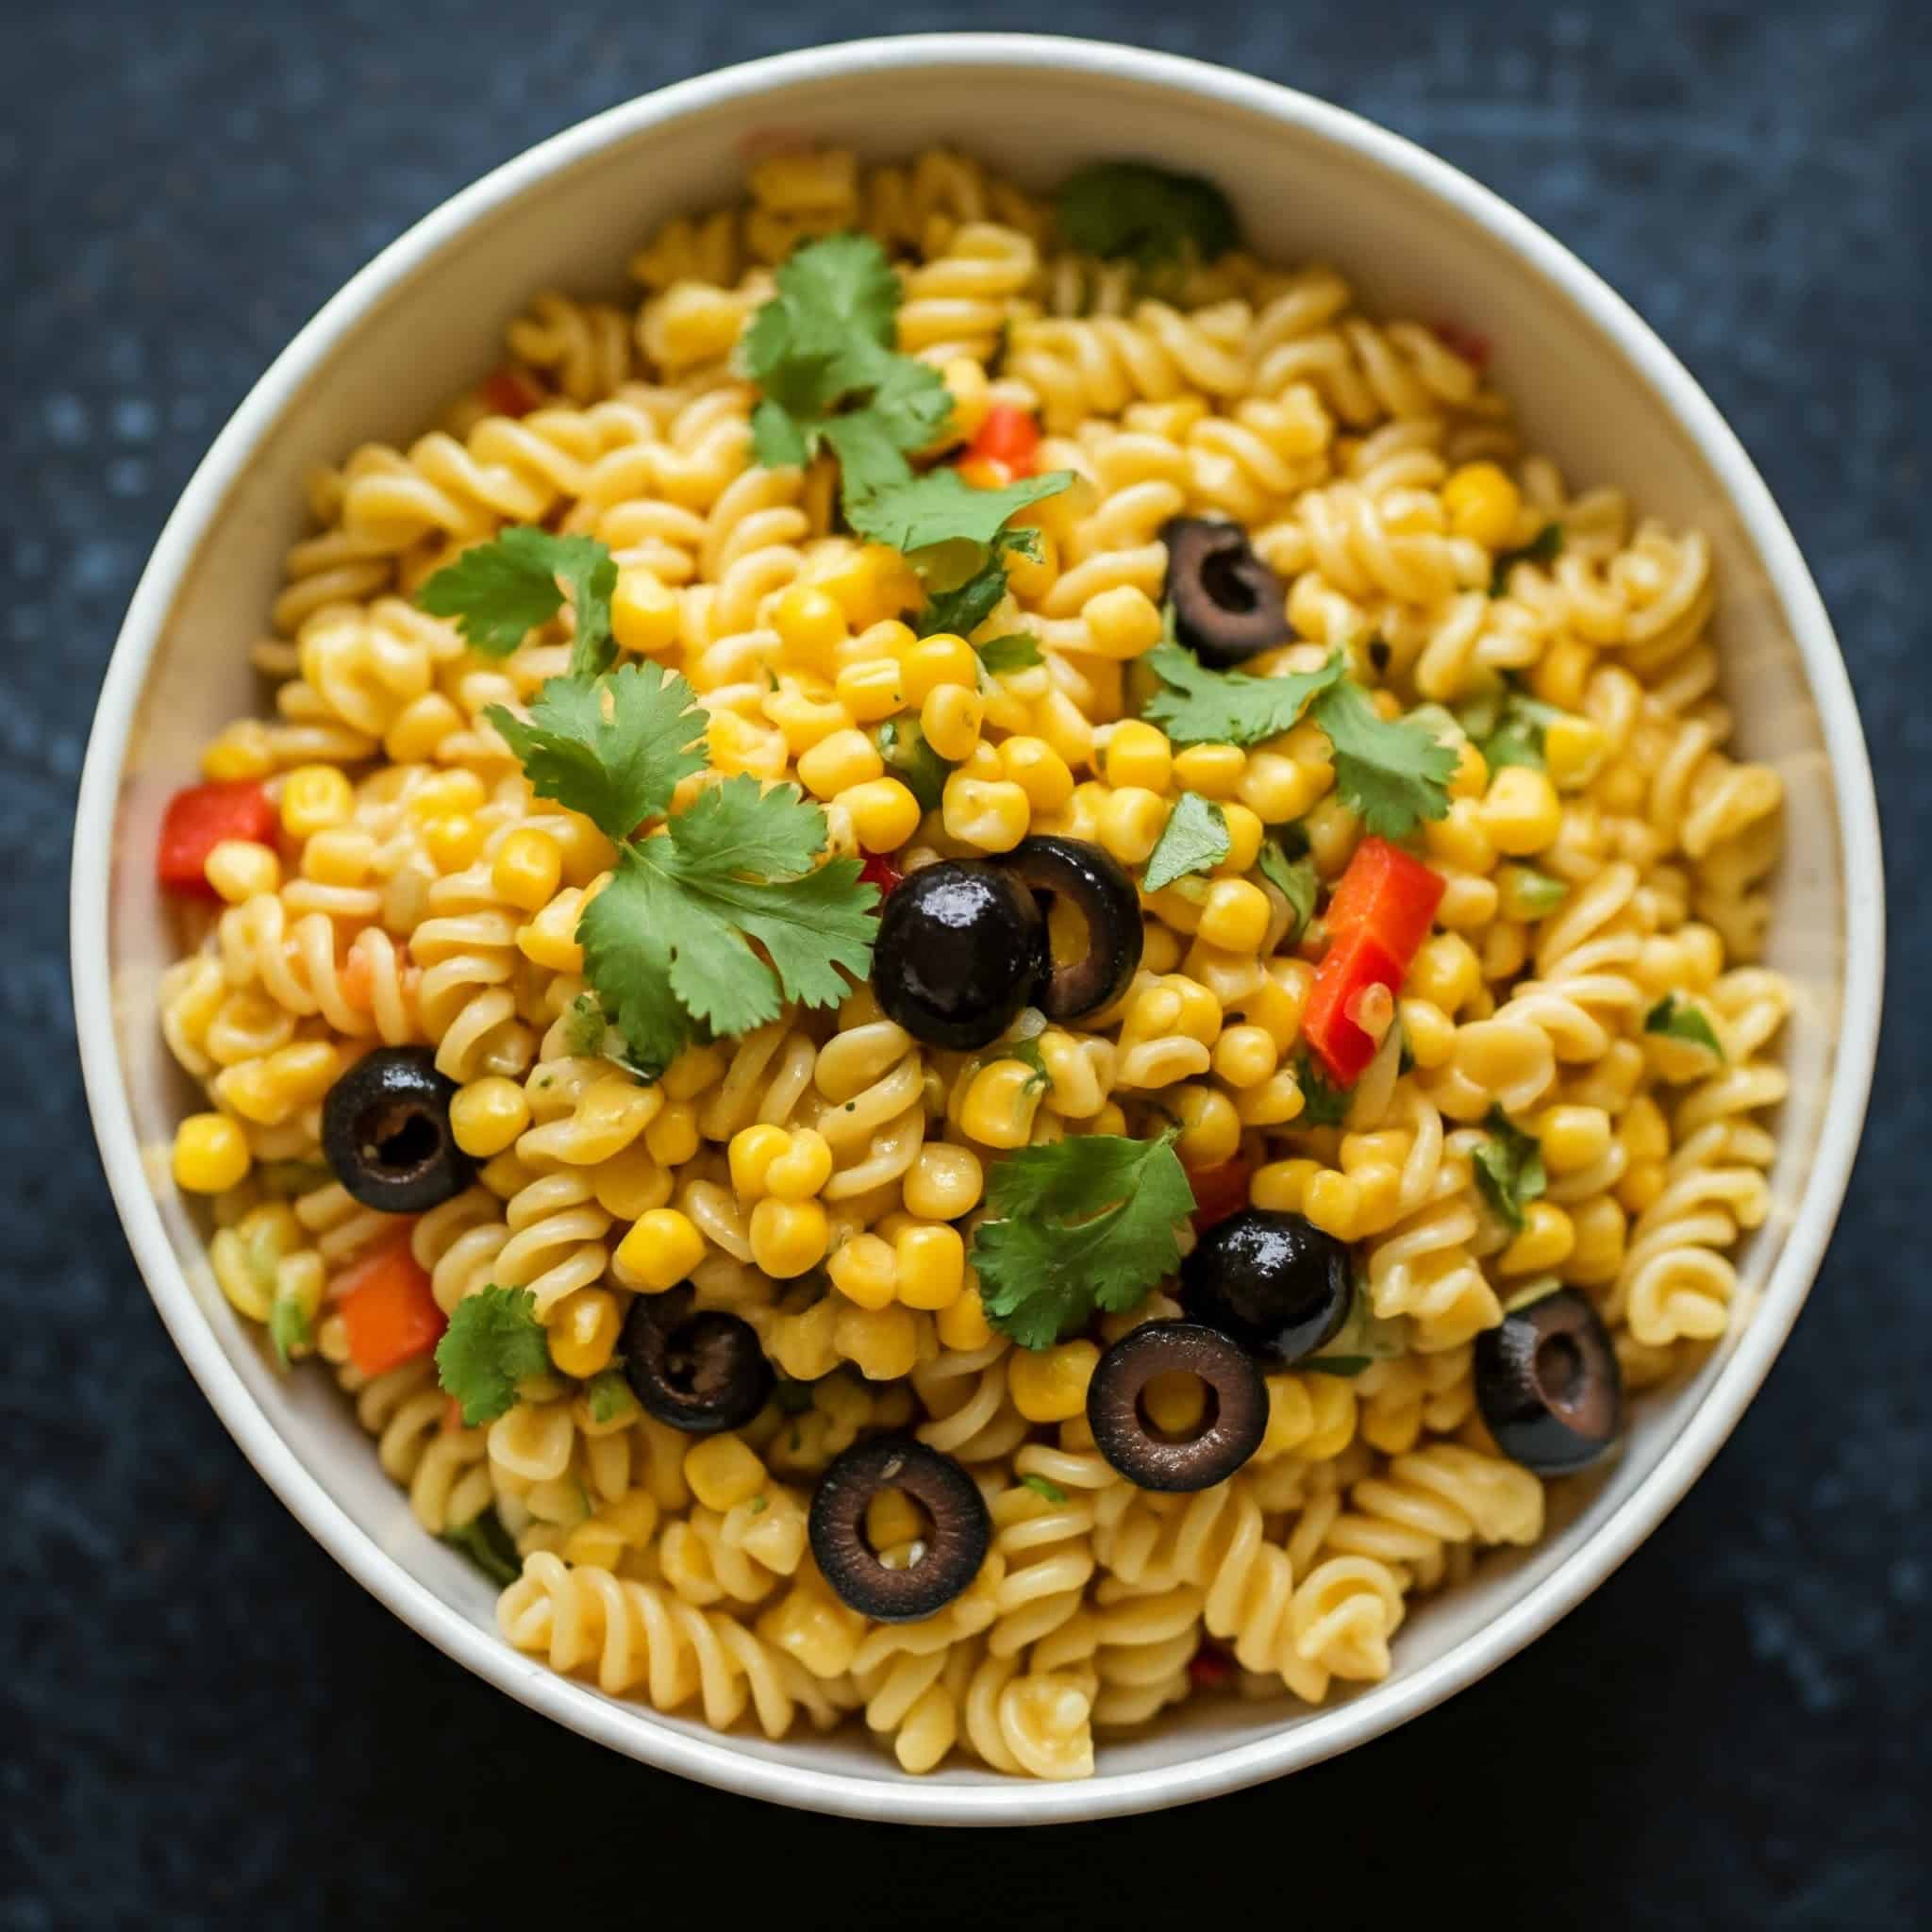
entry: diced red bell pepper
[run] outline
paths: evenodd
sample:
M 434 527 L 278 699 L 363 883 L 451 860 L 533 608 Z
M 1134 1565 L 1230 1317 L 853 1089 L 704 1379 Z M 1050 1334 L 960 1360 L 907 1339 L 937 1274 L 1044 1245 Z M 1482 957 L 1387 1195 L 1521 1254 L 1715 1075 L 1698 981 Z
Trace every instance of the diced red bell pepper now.
M 1226 1653 L 1212 1645 L 1203 1645 L 1190 1661 L 1189 1674 L 1191 1684 L 1196 1690 L 1210 1690 L 1223 1687 L 1232 1681 L 1235 1672 L 1234 1662 Z
M 1000 485 L 1036 473 L 1041 435 L 1041 427 L 1031 412 L 1013 405 L 995 405 L 990 409 L 961 458 L 961 468 L 969 470 L 970 480 L 977 481 L 980 465 L 996 466 L 991 481 Z
M 1329 936 L 1339 938 L 1358 929 L 1374 934 L 1405 973 L 1429 931 L 1446 885 L 1442 876 L 1407 853 L 1378 836 L 1361 841 L 1338 885 L 1323 919 Z
M 477 393 L 485 408 L 492 413 L 516 418 L 528 414 L 542 403 L 545 393 L 530 375 L 513 365 L 504 364 L 495 369 L 479 384 Z
M 1340 1087 L 1353 1086 L 1379 1050 L 1380 1039 L 1360 1025 L 1354 1016 L 1357 1000 L 1373 986 L 1386 988 L 1392 1001 L 1406 974 L 1406 965 L 1397 961 L 1371 931 L 1359 928 L 1333 941 L 1320 963 L 1302 1018 L 1302 1034 Z
M 277 824 L 275 809 L 258 781 L 245 780 L 204 783 L 178 791 L 166 808 L 158 845 L 157 873 L 159 884 L 166 890 L 208 898 L 218 896 L 205 875 L 206 860 L 216 845 L 229 840 L 274 842 Z
M 1212 1167 L 1188 1174 L 1196 1204 L 1191 1221 L 1197 1234 L 1248 1207 L 1249 1198 L 1250 1163 L 1238 1157 Z
M 1433 331 L 1445 345 L 1480 372 L 1487 364 L 1491 355 L 1491 346 L 1488 338 L 1473 331 L 1452 320 L 1442 320 L 1434 325 Z
M 881 901 L 891 893 L 903 881 L 903 874 L 886 858 L 877 854 L 867 855 L 861 866 L 859 874 L 860 880 L 872 883 L 877 888 Z
M 331 1284 L 331 1295 L 344 1324 L 351 1361 L 366 1375 L 377 1375 L 432 1350 L 445 1330 L 446 1318 L 432 1295 L 430 1276 L 414 1258 L 410 1246 L 413 1220 L 382 1245 L 352 1265 Z

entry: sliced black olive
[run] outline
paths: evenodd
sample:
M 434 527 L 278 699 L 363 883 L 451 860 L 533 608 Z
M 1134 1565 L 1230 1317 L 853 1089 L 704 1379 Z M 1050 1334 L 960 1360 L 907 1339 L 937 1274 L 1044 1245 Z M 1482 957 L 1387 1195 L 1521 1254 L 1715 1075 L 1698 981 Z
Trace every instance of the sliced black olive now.
M 1329 1342 L 1347 1319 L 1353 1301 L 1353 1270 L 1348 1247 L 1296 1213 L 1247 1208 L 1208 1227 L 1181 1266 L 1182 1299 L 1190 1314 L 1236 1338 L 1274 1366 L 1289 1366 Z
M 1085 952 L 1066 963 L 1055 958 L 1049 938 L 1037 1002 L 1047 1018 L 1057 1022 L 1078 1019 L 1109 1006 L 1126 991 L 1141 961 L 1144 938 L 1138 890 L 1124 868 L 1099 845 L 1076 839 L 1044 835 L 1028 837 L 997 862 L 1045 902 L 1049 921 L 1055 900 L 1073 905 L 1086 926 Z
M 882 1008 L 892 1020 L 924 1042 L 966 1051 L 988 1044 L 1007 1030 L 1035 991 L 1045 956 L 1045 922 L 1037 900 L 1012 874 L 985 862 L 948 860 L 911 873 L 884 901 L 874 950 L 872 980 Z
M 330 1169 L 351 1196 L 366 1207 L 391 1213 L 419 1213 L 455 1197 L 472 1183 L 475 1163 L 456 1145 L 448 1110 L 458 1086 L 435 1068 L 433 1051 L 425 1047 L 385 1047 L 364 1054 L 329 1090 L 323 1103 L 322 1145 Z
M 1090 1381 L 1086 1410 L 1097 1449 L 1110 1465 L 1141 1489 L 1170 1491 L 1196 1491 L 1224 1480 L 1252 1457 L 1263 1439 L 1268 1416 L 1268 1395 L 1259 1366 L 1240 1343 L 1201 1323 L 1165 1320 L 1136 1327 L 1105 1353 Z M 1157 1429 L 1142 1411 L 1141 1397 L 1154 1376 L 1191 1372 L 1207 1385 L 1208 1398 L 1199 1430 L 1189 1439 L 1173 1440 Z
M 687 1285 L 661 1293 L 636 1296 L 622 1332 L 623 1374 L 642 1408 L 657 1420 L 690 1435 L 709 1435 L 741 1426 L 758 1414 L 772 1391 L 774 1376 L 755 1331 L 741 1319 L 718 1309 L 691 1313 L 693 1292 Z
M 1208 666 L 1224 669 L 1292 640 L 1286 615 L 1286 586 L 1253 552 L 1243 528 L 1230 522 L 1177 516 L 1163 526 L 1160 534 L 1170 553 L 1166 592 L 1174 608 L 1176 635 Z
M 1483 1418 L 1502 1453 L 1541 1474 L 1559 1474 L 1582 1469 L 1607 1453 L 1620 1436 L 1623 1420 L 1621 1371 L 1612 1344 L 1591 1302 L 1575 1289 L 1560 1289 L 1506 1316 L 1501 1325 L 1479 1336 L 1474 1356 L 1475 1391 Z
M 848 1607 L 880 1622 L 908 1622 L 933 1615 L 964 1591 L 977 1574 L 991 1542 L 991 1519 L 976 1485 L 958 1462 L 908 1436 L 890 1436 L 856 1443 L 833 1459 L 821 1478 L 808 1511 L 808 1535 L 813 1557 L 829 1586 Z M 932 1528 L 917 1559 L 905 1568 L 889 1568 L 872 1548 L 865 1534 L 866 1512 L 876 1494 L 898 1489 L 924 1507 Z

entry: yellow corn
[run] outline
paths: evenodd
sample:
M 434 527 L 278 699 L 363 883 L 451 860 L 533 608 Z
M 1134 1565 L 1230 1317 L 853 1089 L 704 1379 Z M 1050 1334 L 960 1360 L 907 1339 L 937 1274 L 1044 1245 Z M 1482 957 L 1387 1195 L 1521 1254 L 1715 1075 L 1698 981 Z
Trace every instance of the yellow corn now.
M 849 788 L 837 795 L 836 804 L 845 812 L 860 847 L 867 852 L 885 853 L 896 851 L 912 838 L 922 814 L 916 798 L 909 789 L 896 778 L 881 777 Z
M 212 847 L 204 863 L 205 877 L 225 902 L 236 905 L 260 893 L 274 893 L 280 886 L 281 871 L 279 858 L 273 848 L 253 841 L 223 840 Z
M 895 657 L 882 656 L 847 665 L 837 674 L 835 691 L 839 702 L 855 721 L 860 724 L 880 722 L 906 708 L 903 669 Z
M 621 570 L 611 604 L 611 630 L 619 645 L 641 656 L 665 650 L 677 642 L 680 625 L 680 606 L 676 594 L 648 568 L 631 567 Z
M 777 599 L 771 620 L 782 641 L 788 663 L 830 675 L 836 671 L 836 654 L 847 636 L 846 616 L 839 602 L 822 587 L 795 583 Z
M 491 863 L 491 888 L 503 900 L 525 911 L 534 912 L 548 904 L 557 892 L 561 877 L 562 856 L 556 841 L 545 832 L 531 828 L 521 828 L 510 833 L 501 843 Z
M 953 763 L 967 759 L 979 746 L 985 706 L 977 691 L 966 686 L 949 683 L 938 686 L 927 694 L 921 707 L 921 726 L 926 741 L 936 754 Z
M 824 1258 L 829 1240 L 829 1223 L 824 1208 L 816 1200 L 790 1200 L 771 1196 L 758 1202 L 752 1211 L 749 1235 L 752 1258 L 759 1270 L 775 1280 L 791 1279 L 809 1271 Z
M 293 768 L 284 777 L 279 808 L 281 826 L 291 838 L 305 838 L 345 822 L 354 810 L 353 791 L 344 773 L 333 765 L 311 764 Z
M 766 1174 L 771 1166 L 789 1152 L 791 1139 L 786 1128 L 763 1122 L 741 1129 L 729 1141 L 727 1157 L 731 1183 L 741 1201 L 751 1204 L 764 1197 L 769 1191 Z
M 489 1158 L 511 1146 L 530 1123 L 531 1113 L 525 1091 L 517 1082 L 500 1075 L 486 1075 L 464 1085 L 450 1101 L 451 1132 L 459 1149 L 475 1158 Z
M 842 791 L 878 779 L 884 772 L 883 761 L 875 744 L 861 730 L 852 728 L 832 732 L 795 760 L 799 780 L 818 798 L 828 799 Z
M 1108 740 L 1103 756 L 1104 776 L 1115 788 L 1136 786 L 1158 792 L 1167 791 L 1173 776 L 1174 754 L 1166 735 L 1152 724 L 1133 719 L 1115 725 Z
M 1225 1094 L 1208 1086 L 1187 1084 L 1176 1090 L 1171 1105 L 1180 1127 L 1175 1149 L 1186 1166 L 1198 1169 L 1218 1165 L 1233 1158 L 1240 1148 L 1241 1125 L 1234 1105 Z
M 1098 841 L 1112 857 L 1128 865 L 1141 864 L 1150 856 L 1166 824 L 1171 806 L 1164 797 L 1146 788 L 1130 786 L 1112 791 L 1099 808 Z
M 877 1309 L 891 1305 L 897 1293 L 895 1249 L 878 1235 L 867 1233 L 856 1236 L 832 1252 L 826 1263 L 826 1272 L 835 1290 L 862 1307 Z
M 894 1243 L 898 1299 L 908 1307 L 935 1311 L 949 1307 L 961 1293 L 964 1277 L 964 1243 L 957 1229 L 940 1223 L 917 1224 L 900 1230 Z
M 1549 777 L 1558 791 L 1574 791 L 1589 784 L 1600 768 L 1608 747 L 1608 739 L 1602 726 L 1590 717 L 1567 716 L 1550 722 L 1544 733 L 1544 758 Z
M 758 1494 L 766 1487 L 767 1474 L 758 1457 L 734 1433 L 716 1435 L 694 1443 L 685 1454 L 683 1468 L 685 1479 L 700 1505 L 722 1513 Z
M 617 1297 L 608 1289 L 588 1286 L 567 1294 L 551 1309 L 546 1325 L 549 1351 L 553 1364 L 561 1374 L 584 1380 L 602 1372 L 609 1364 L 623 1322 Z
M 1141 1400 L 1143 1413 L 1156 1429 L 1174 1438 L 1189 1438 L 1199 1430 L 1206 1411 L 1206 1387 L 1199 1376 L 1188 1371 L 1170 1371 L 1151 1376 L 1143 1389 Z
M 968 1281 L 958 1296 L 935 1315 L 935 1328 L 939 1340 L 945 1348 L 965 1352 L 985 1347 L 992 1339 L 993 1332 L 986 1318 L 976 1280 Z
M 982 851 L 998 853 L 1011 850 L 1026 834 L 1032 818 L 1027 796 L 1019 785 L 1005 780 L 988 781 L 956 771 L 946 781 L 942 798 L 942 820 L 947 837 Z
M 902 1185 L 906 1210 L 929 1221 L 953 1221 L 966 1215 L 979 1203 L 984 1188 L 984 1169 L 979 1158 L 971 1149 L 945 1142 L 928 1141 L 921 1148 Z
M 942 633 L 915 641 L 905 653 L 903 663 L 905 694 L 909 705 L 921 706 L 932 691 L 947 683 L 976 690 L 978 675 L 978 659 L 971 645 L 959 637 Z
M 1066 1421 L 1084 1412 L 1088 1385 L 1099 1359 L 1099 1348 L 1087 1341 L 1073 1341 L 1041 1351 L 1014 1350 L 1008 1358 L 1008 1391 L 1015 1408 L 1030 1422 L 1045 1424 Z
M 1217 879 L 1209 887 L 1197 929 L 1198 938 L 1238 955 L 1252 956 L 1259 951 L 1265 940 L 1271 916 L 1271 905 L 1265 893 L 1257 886 L 1241 878 Z
M 275 761 L 265 722 L 251 719 L 238 721 L 224 729 L 202 753 L 200 763 L 205 777 L 220 782 L 266 778 L 275 770 Z
M 1557 1268 L 1568 1258 L 1574 1244 L 1574 1228 L 1568 1214 L 1559 1206 L 1545 1200 L 1535 1200 L 1524 1208 L 1524 1225 L 1502 1254 L 1497 1264 L 1501 1272 L 1508 1274 L 1538 1274 Z
M 1260 1025 L 1240 1024 L 1224 1029 L 1212 1051 L 1212 1069 L 1227 1085 L 1240 1091 L 1256 1087 L 1274 1074 L 1280 1056 L 1272 1036 Z
M 1521 507 L 1520 491 L 1508 475 L 1494 462 L 1479 461 L 1463 465 L 1451 474 L 1441 489 L 1442 503 L 1454 534 L 1471 539 L 1494 552 L 1507 545 Z
M 1527 766 L 1506 766 L 1493 774 L 1487 794 L 1476 811 L 1479 824 L 1496 849 L 1516 858 L 1542 851 L 1555 841 L 1560 827 L 1561 807 L 1555 788 L 1545 773 Z
M 1173 783 L 1216 801 L 1232 799 L 1246 771 L 1247 755 L 1240 746 L 1204 742 L 1173 753 Z
M 1546 1108 L 1537 1122 L 1537 1132 L 1544 1159 L 1552 1174 L 1578 1173 L 1607 1156 L 1613 1141 L 1609 1112 L 1600 1107 L 1559 1105 Z
M 176 1185 L 186 1191 L 206 1194 L 222 1193 L 241 1184 L 250 1171 L 251 1158 L 247 1141 L 240 1125 L 226 1115 L 211 1112 L 187 1116 L 177 1126 L 172 1152 L 172 1169 Z
M 1139 658 L 1159 641 L 1162 630 L 1160 611 L 1144 591 L 1134 585 L 1120 585 L 1089 597 L 1080 612 L 1087 630 L 1087 651 L 1114 661 Z
M 686 1279 L 705 1255 L 705 1239 L 688 1217 L 676 1209 L 662 1207 L 642 1213 L 620 1242 L 614 1256 L 621 1280 L 650 1292 L 665 1291 Z
M 695 1108 L 688 1102 L 669 1102 L 645 1128 L 644 1143 L 652 1159 L 667 1167 L 680 1166 L 694 1158 L 701 1142 Z
M 1027 1144 L 1043 1091 L 1035 1071 L 1021 1061 L 1002 1058 L 991 1062 L 974 1074 L 959 1108 L 960 1130 L 989 1148 L 1009 1149 Z

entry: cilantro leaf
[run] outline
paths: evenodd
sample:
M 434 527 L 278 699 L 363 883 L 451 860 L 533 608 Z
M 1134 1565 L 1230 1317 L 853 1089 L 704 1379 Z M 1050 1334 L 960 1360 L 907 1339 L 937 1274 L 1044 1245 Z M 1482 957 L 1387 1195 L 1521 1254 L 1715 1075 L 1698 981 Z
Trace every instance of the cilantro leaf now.
M 1029 1349 L 1042 1349 L 1085 1326 L 1097 1310 L 1129 1310 L 1179 1264 L 1176 1226 L 1191 1212 L 1195 1200 L 1169 1134 L 1150 1141 L 1094 1134 L 1018 1149 L 992 1166 L 988 1195 L 989 1216 L 974 1231 L 971 1258 L 991 1324 Z
M 973 631 L 985 622 L 1006 594 L 1007 577 L 999 554 L 1008 539 L 1018 539 L 1020 532 L 1002 530 L 985 562 L 971 575 L 953 589 L 933 592 L 914 622 L 914 629 L 921 638 L 945 633 L 970 639 Z
M 1514 765 L 1543 769 L 1545 762 L 1544 741 L 1547 725 L 1565 715 L 1557 708 L 1515 691 L 1509 691 L 1497 701 L 1493 722 L 1486 732 L 1474 735 L 1474 741 L 1491 770 Z
M 930 747 L 918 718 L 908 715 L 887 721 L 878 730 L 877 745 L 889 774 L 899 779 L 911 791 L 923 812 L 933 811 L 941 806 L 945 782 L 954 767 Z
M 1019 1479 L 1022 1486 L 1028 1488 L 1051 1504 L 1063 1505 L 1068 1501 L 1066 1491 L 1049 1479 L 1039 1474 L 1023 1474 Z
M 1554 910 L 1569 897 L 1570 888 L 1565 882 L 1529 866 L 1514 865 L 1504 867 L 1498 880 L 1505 887 L 1505 901 L 1528 918 L 1541 920 Z
M 1448 812 L 1448 783 L 1458 764 L 1456 751 L 1438 742 L 1427 727 L 1404 719 L 1383 721 L 1360 686 L 1343 679 L 1330 682 L 1318 693 L 1310 715 L 1331 741 L 1338 793 L 1371 833 L 1393 840 L 1407 836 L 1420 821 L 1442 819 Z
M 1336 651 L 1319 671 L 1266 676 L 1211 671 L 1179 644 L 1163 641 L 1141 659 L 1162 683 L 1143 708 L 1144 717 L 1160 726 L 1177 747 L 1206 742 L 1248 745 L 1283 734 L 1298 723 L 1310 699 L 1333 687 L 1342 676 L 1342 655 Z
M 1352 1097 L 1351 1089 L 1332 1085 L 1311 1056 L 1304 1050 L 1298 1057 L 1294 1075 L 1304 1100 L 1303 1109 L 1292 1124 L 1296 1126 L 1335 1126 L 1343 1124 Z
M 777 1407 L 784 1415 L 797 1416 L 809 1410 L 814 1407 L 813 1385 L 810 1381 L 793 1379 L 781 1374 L 776 1377 L 774 1394 Z
M 1019 632 L 1003 635 L 974 647 L 987 673 L 997 675 L 1039 665 L 1043 661 L 1037 639 L 1030 633 Z
M 1662 1035 L 1707 1048 L 1723 1060 L 1726 1058 L 1710 1021 L 1701 1009 L 1676 993 L 1669 993 L 1646 1012 L 1644 1025 L 1645 1033 Z
M 441 1539 L 469 1558 L 484 1574 L 501 1586 L 515 1582 L 521 1574 L 521 1560 L 514 1543 L 492 1507 L 487 1507 L 467 1523 L 447 1528 Z
M 1523 1229 L 1526 1205 L 1542 1194 L 1546 1186 L 1545 1167 L 1539 1141 L 1512 1124 L 1499 1105 L 1492 1106 L 1486 1120 L 1487 1137 L 1474 1151 L 1473 1158 L 1476 1180 L 1491 1207 L 1513 1229 Z
M 1069 487 L 1074 474 L 1062 470 L 1019 479 L 999 488 L 982 489 L 968 483 L 954 468 L 942 467 L 906 479 L 866 483 L 856 494 L 849 469 L 845 478 L 845 508 L 848 519 L 860 536 L 908 554 L 957 541 L 974 542 L 991 552 L 1010 518 L 1021 510 Z
M 1231 845 L 1224 813 L 1219 805 L 1195 792 L 1184 791 L 1175 805 L 1147 862 L 1141 884 L 1142 891 L 1153 894 L 1185 874 L 1207 872 L 1227 858 Z
M 290 1368 L 292 1355 L 299 1350 L 305 1351 L 311 1345 L 313 1337 L 310 1318 L 298 1302 L 289 1296 L 279 1295 L 272 1302 L 268 1324 L 268 1334 L 276 1362 L 284 1370 Z
M 1511 572 L 1517 563 L 1526 561 L 1544 563 L 1554 560 L 1561 552 L 1563 544 L 1563 530 L 1560 522 L 1553 521 L 1544 525 L 1528 543 L 1498 554 L 1494 561 L 1490 591 L 1491 599 L 1507 594 Z
M 1211 262 L 1240 243 L 1240 227 L 1226 196 L 1209 180 L 1139 162 L 1099 162 L 1079 170 L 1063 185 L 1056 204 L 1056 219 L 1062 234 L 1077 252 L 1107 258 L 1132 258 L 1145 269 L 1191 256 L 1205 262 Z
M 606 678 L 572 676 L 547 680 L 524 723 L 501 706 L 491 707 L 485 714 L 523 763 L 534 791 L 580 812 L 616 841 L 629 838 L 641 822 L 665 812 L 680 781 L 707 768 L 704 747 L 707 718 L 690 683 L 653 661 L 625 665 Z
M 588 536 L 561 537 L 532 526 L 514 526 L 502 530 L 491 542 L 473 546 L 425 582 L 418 594 L 419 605 L 433 615 L 453 617 L 469 645 L 491 657 L 512 653 L 530 632 L 554 617 L 565 602 L 558 578 L 571 586 L 576 624 L 572 670 L 593 673 L 605 669 L 616 655 L 609 629 L 609 604 L 616 586 L 617 566 L 607 545 Z
M 1257 857 L 1257 865 L 1264 877 L 1286 896 L 1292 915 L 1291 924 L 1281 942 L 1284 947 L 1294 945 L 1306 929 L 1314 913 L 1320 883 L 1312 858 L 1306 850 L 1297 858 L 1291 860 L 1279 837 L 1265 840 Z
M 860 880 L 858 861 L 841 858 L 812 868 L 827 839 L 824 814 L 788 786 L 762 792 L 758 779 L 741 774 L 706 791 L 691 807 L 672 817 L 664 833 L 623 849 L 612 882 L 587 908 L 577 928 L 589 977 L 629 1044 L 634 1061 L 647 1078 L 662 1072 L 700 1022 L 718 1036 L 738 1036 L 774 1018 L 788 999 L 810 1006 L 836 1005 L 869 972 L 877 889 Z
M 610 1424 L 638 1407 L 635 1396 L 621 1371 L 610 1366 L 593 1376 L 586 1386 L 585 1391 L 592 1423 L 599 1425 Z
M 593 1058 L 601 1055 L 608 1023 L 593 995 L 587 992 L 576 996 L 566 1017 L 565 1043 L 568 1054 L 575 1058 Z
M 473 1426 L 497 1419 L 511 1407 L 518 1380 L 545 1373 L 551 1367 L 545 1331 L 536 1313 L 536 1299 L 532 1291 L 491 1285 L 458 1302 L 435 1353 L 439 1380 L 445 1392 L 458 1400 L 464 1424 Z

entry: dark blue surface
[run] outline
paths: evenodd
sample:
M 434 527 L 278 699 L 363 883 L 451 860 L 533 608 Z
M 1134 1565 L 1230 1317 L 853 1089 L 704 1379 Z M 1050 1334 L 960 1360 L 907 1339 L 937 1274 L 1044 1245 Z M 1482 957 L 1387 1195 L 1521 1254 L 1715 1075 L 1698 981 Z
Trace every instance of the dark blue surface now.
M 1502 1925 L 1902 1926 L 1932 1918 L 1927 1856 L 1929 1346 L 1922 1289 L 1928 1028 L 1916 980 L 1929 938 L 1915 870 L 1932 837 L 1926 577 L 1928 8 L 1478 0 L 1191 9 L 1127 0 L 966 9 L 758 0 L 696 8 L 495 0 L 14 5 L 0 170 L 8 238 L 0 517 L 0 865 L 9 925 L 0 1049 L 7 1168 L 4 1787 L 0 1785 L 0 1925 L 441 1924 L 544 1912 L 590 1926 L 717 1910 L 804 1924 L 1208 1923 L 1229 1910 L 1330 1926 L 1471 1909 Z M 408 1634 L 334 1566 L 244 1465 L 166 1341 L 114 1225 L 73 1068 L 63 909 L 73 790 L 96 685 L 139 567 L 208 438 L 297 325 L 370 254 L 455 189 L 540 137 L 634 92 L 748 56 L 884 28 L 1052 28 L 1202 55 L 1327 95 L 1419 140 L 1508 196 L 1599 268 L 1661 330 L 1737 426 L 1789 515 L 1836 619 L 1867 718 L 1892 869 L 1892 998 L 1869 1137 L 1840 1234 L 1794 1341 L 1713 1471 L 1624 1571 L 1521 1660 L 1396 1737 L 1296 1779 L 1163 1819 L 981 1840 L 808 1820 L 706 1792 L 598 1752 L 491 1692 Z

